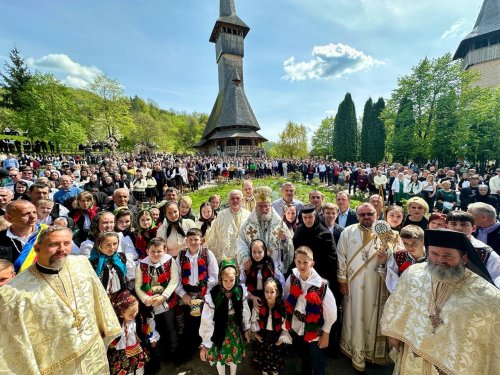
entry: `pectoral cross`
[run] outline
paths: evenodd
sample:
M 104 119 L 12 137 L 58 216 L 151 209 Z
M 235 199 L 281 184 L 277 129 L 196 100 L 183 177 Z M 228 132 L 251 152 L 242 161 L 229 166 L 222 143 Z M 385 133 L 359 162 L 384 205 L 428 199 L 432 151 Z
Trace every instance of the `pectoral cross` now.
M 436 314 L 429 315 L 430 320 L 433 327 L 433 333 L 435 333 L 436 329 L 445 322 L 440 318 L 439 313 L 439 312 L 434 313 Z
M 80 332 L 82 332 L 83 328 L 84 317 L 76 310 L 74 310 L 73 313 L 74 321 L 72 326 L 78 330 Z
M 255 235 L 257 232 L 257 230 L 252 227 L 249 227 L 249 228 L 246 233 L 251 239 L 252 240 L 253 240 Z

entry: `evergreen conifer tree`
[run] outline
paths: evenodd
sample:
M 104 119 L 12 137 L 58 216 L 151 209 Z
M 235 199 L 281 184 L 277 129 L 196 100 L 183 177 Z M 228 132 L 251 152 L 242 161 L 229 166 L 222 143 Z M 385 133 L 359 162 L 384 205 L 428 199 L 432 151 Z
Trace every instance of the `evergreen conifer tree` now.
M 370 155 L 371 159 L 370 161 L 371 165 L 377 164 L 383 161 L 385 157 L 385 143 L 386 133 L 384 121 L 379 117 L 385 108 L 385 103 L 384 98 L 380 97 L 377 102 L 373 104 L 372 111 L 373 131 L 371 132 L 372 138 L 370 144 Z
M 24 61 L 21 57 L 16 47 L 10 51 L 9 56 L 12 63 L 5 62 L 5 73 L 0 73 L 1 80 L 0 85 L 4 90 L 3 96 L 0 101 L 0 106 L 8 108 L 16 111 L 20 111 L 24 109 L 26 105 L 23 103 L 22 94 L 32 76 Z
M 335 118 L 334 133 L 334 158 L 340 161 L 353 161 L 357 159 L 358 139 L 357 121 L 356 119 L 355 106 L 350 93 L 346 93 L 344 100 L 340 104 Z
M 393 160 L 405 164 L 412 158 L 415 145 L 415 143 L 413 135 L 415 127 L 415 120 L 413 110 L 413 101 L 407 97 L 403 97 L 400 103 L 395 120 L 394 132 L 391 143 L 391 147 L 393 155 Z
M 364 107 L 361 132 L 360 139 L 360 160 L 366 162 L 372 162 L 369 160 L 373 157 L 369 154 L 371 154 L 370 145 L 373 141 L 372 137 L 373 129 L 373 115 L 372 117 L 373 109 L 373 103 L 370 97 L 366 102 Z

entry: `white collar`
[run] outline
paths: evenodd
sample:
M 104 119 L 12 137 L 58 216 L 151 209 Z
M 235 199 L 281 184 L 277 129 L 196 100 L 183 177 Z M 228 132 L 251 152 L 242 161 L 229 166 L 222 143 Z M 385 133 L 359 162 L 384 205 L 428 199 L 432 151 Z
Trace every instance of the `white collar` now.
M 294 268 L 292 271 L 295 276 L 303 283 L 307 283 L 316 287 L 320 288 L 322 284 L 323 280 L 317 272 L 317 271 L 312 268 L 311 270 L 311 274 L 307 280 L 302 280 L 300 274 L 297 269 L 298 268 Z
M 161 266 L 172 258 L 171 255 L 167 254 L 164 254 L 161 259 L 158 263 L 152 263 L 149 256 L 141 260 L 140 259 L 140 263 L 146 264 L 153 267 L 157 268 Z

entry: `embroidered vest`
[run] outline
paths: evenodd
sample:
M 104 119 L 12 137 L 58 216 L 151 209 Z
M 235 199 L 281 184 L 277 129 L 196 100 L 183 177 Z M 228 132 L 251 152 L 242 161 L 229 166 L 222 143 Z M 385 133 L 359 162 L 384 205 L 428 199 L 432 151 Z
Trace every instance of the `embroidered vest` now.
M 153 295 L 151 286 L 152 278 L 149 272 L 149 265 L 145 263 L 140 263 L 140 267 L 142 274 L 142 284 L 141 289 L 149 296 Z M 172 258 L 160 266 L 162 272 L 158 276 L 157 282 L 165 289 L 168 287 L 171 277 L 171 268 Z M 166 301 L 170 310 L 176 305 L 178 299 L 178 295 L 174 292 Z
M 252 264 L 249 270 L 245 271 L 246 281 L 245 283 L 248 291 L 253 294 L 257 290 L 257 286 L 258 268 Z M 272 260 L 269 262 L 264 262 L 261 271 L 262 279 L 263 283 L 270 277 L 274 276 L 275 272 L 274 271 L 274 267 Z
M 208 275 L 207 269 L 208 265 L 208 251 L 206 247 L 202 247 L 197 261 L 198 273 L 198 282 L 200 298 L 204 297 L 207 291 Z M 181 269 L 181 282 L 184 287 L 190 285 L 191 268 L 192 266 L 190 261 L 186 254 L 188 250 L 186 249 L 179 252 L 179 257 Z
M 309 342 L 313 341 L 321 335 L 321 329 L 324 322 L 322 302 L 326 293 L 327 285 L 323 280 L 321 287 L 310 286 L 305 296 L 306 301 L 304 329 L 304 341 Z M 285 303 L 286 321 L 286 326 L 287 330 L 291 330 L 292 319 L 297 301 L 299 296 L 303 294 L 300 281 L 292 272 L 290 279 L 291 283 L 290 288 L 290 293 Z
M 260 330 L 266 330 L 269 312 L 272 314 L 272 325 L 273 331 L 279 334 L 281 333 L 283 320 L 285 317 L 284 310 L 283 306 L 274 306 L 274 308 L 269 311 L 268 306 L 262 305 L 259 309 L 259 322 L 258 320 Z

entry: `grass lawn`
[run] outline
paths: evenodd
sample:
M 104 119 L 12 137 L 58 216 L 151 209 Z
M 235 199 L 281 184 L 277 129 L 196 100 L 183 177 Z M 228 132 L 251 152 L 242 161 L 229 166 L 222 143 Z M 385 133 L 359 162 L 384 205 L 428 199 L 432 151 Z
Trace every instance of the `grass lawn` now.
M 234 189 L 241 189 L 242 180 L 233 180 L 226 183 L 193 192 L 188 194 L 193 200 L 193 213 L 198 216 L 199 212 L 199 208 L 202 203 L 208 201 L 209 197 L 214 194 L 219 194 L 221 197 L 221 208 L 226 208 L 227 206 L 229 192 Z M 308 195 L 311 190 L 320 190 L 325 196 L 324 202 L 330 202 L 335 203 L 336 192 L 340 189 L 336 187 L 325 187 L 321 185 L 308 185 L 302 181 L 293 181 L 296 191 L 296 198 L 303 202 L 308 202 Z M 272 199 L 275 200 L 281 198 L 280 191 L 281 185 L 290 179 L 274 177 L 269 177 L 265 178 L 252 180 L 254 184 L 254 188 L 258 186 L 269 186 L 273 191 Z M 351 207 L 354 208 L 361 204 L 361 201 L 351 198 Z

